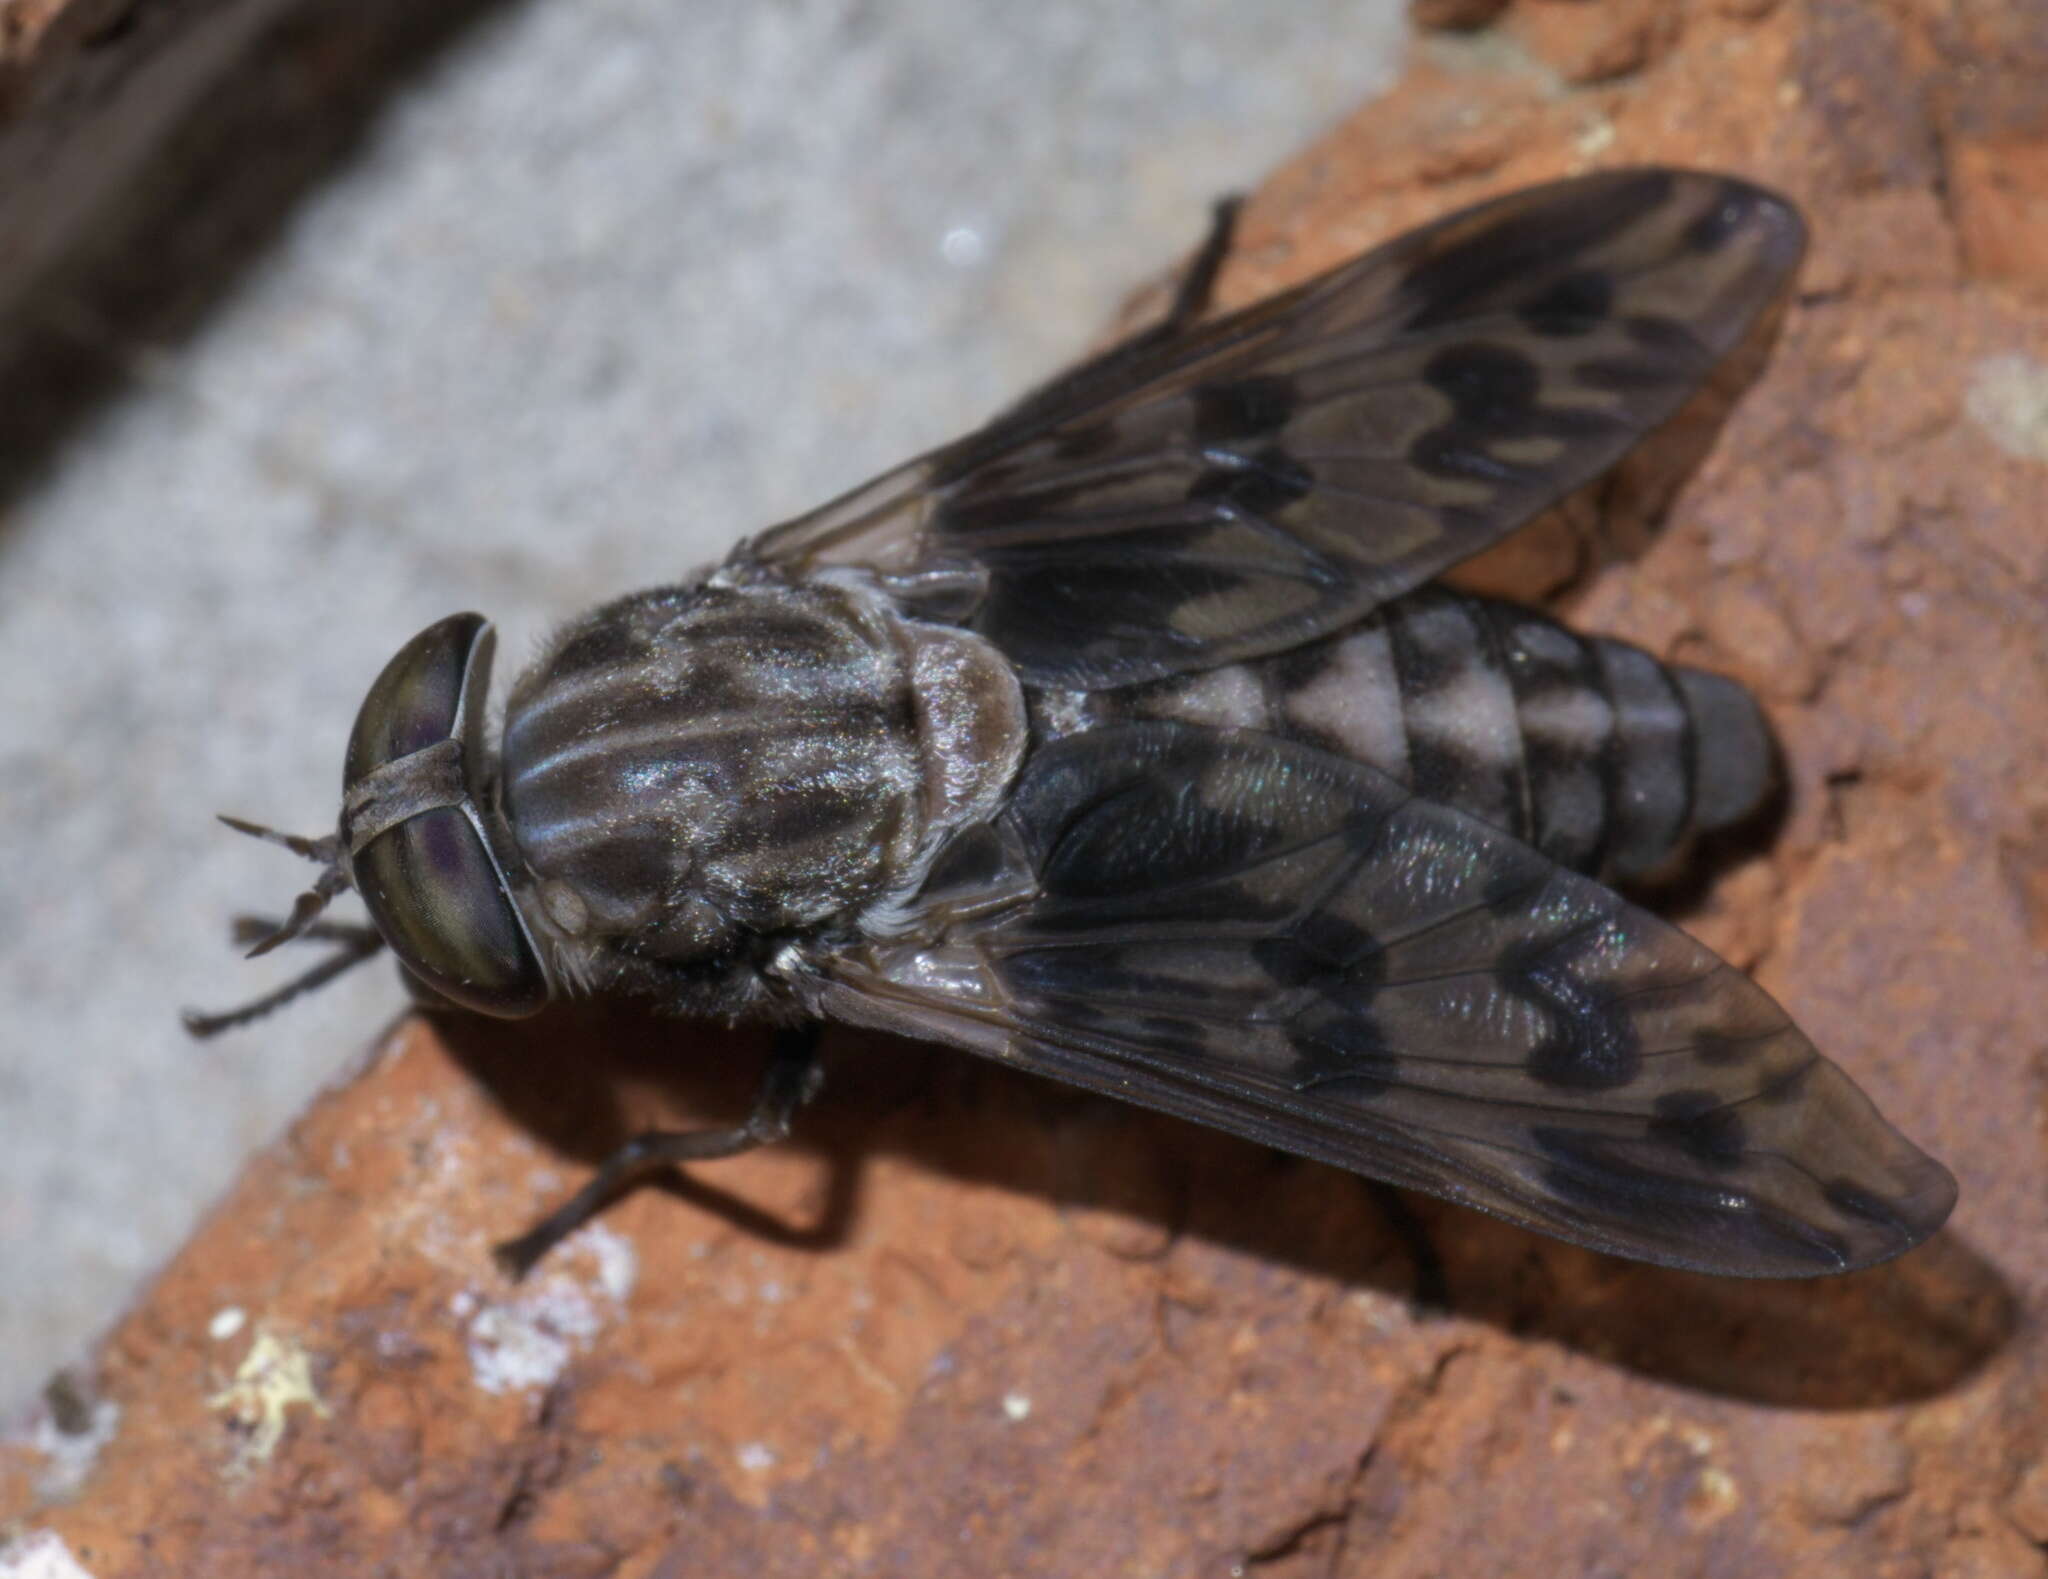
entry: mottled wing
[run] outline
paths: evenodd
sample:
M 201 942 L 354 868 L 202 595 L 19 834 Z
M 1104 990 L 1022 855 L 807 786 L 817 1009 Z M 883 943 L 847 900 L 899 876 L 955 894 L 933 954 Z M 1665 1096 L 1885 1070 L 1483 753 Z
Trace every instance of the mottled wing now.
M 967 623 L 996 642 L 1032 684 L 1120 685 L 1291 647 L 1340 627 L 1478 551 L 1606 468 L 1677 409 L 1779 295 L 1803 248 L 1802 222 L 1785 201 L 1740 180 L 1650 168 L 1598 174 L 1518 192 L 1420 228 L 1289 292 L 1174 336 L 1108 354 L 971 436 L 757 541 L 756 553 L 801 564 L 862 559 L 898 571 L 964 565 L 983 582 Z
M 1033 756 L 1004 819 L 947 851 L 923 900 L 926 935 L 824 959 L 826 1012 L 948 1042 L 1399 1184 L 1421 1188 L 1602 1251 L 1717 1273 L 1780 1276 L 1836 1272 L 1880 1261 L 1917 1243 L 1945 1220 L 1956 1190 L 1947 1172 L 1901 1137 L 1754 983 L 1684 934 L 1481 822 L 1412 796 L 1377 771 L 1262 734 L 1160 722 L 1074 736 Z

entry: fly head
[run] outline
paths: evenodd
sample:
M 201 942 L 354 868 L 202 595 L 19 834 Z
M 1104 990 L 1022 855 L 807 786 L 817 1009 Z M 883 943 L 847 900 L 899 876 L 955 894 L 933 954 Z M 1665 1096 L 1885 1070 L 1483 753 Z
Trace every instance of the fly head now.
M 299 936 L 320 936 L 343 944 L 344 952 L 265 998 L 223 1015 L 186 1015 L 188 1028 L 206 1035 L 264 1014 L 387 944 L 410 975 L 441 998 L 475 1012 L 511 1019 L 535 1014 L 548 1002 L 552 986 L 500 853 L 509 843 L 491 796 L 490 759 L 483 732 L 495 636 L 489 622 L 474 612 L 439 620 L 405 644 L 378 675 L 359 710 L 346 754 L 342 809 L 336 834 L 315 840 L 291 836 L 229 818 L 229 825 L 322 863 L 322 872 L 282 924 L 262 931 L 251 953 L 260 954 Z M 351 886 L 361 894 L 374 931 L 322 924 L 318 919 L 330 897 Z

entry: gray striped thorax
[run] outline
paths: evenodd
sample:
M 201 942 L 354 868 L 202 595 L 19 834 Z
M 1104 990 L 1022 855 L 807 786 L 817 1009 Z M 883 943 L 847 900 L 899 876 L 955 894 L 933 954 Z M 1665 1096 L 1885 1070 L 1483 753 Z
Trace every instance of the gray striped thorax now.
M 567 627 L 511 692 L 502 755 L 502 801 L 558 952 L 571 974 L 605 944 L 653 962 L 684 964 L 771 952 L 775 935 L 859 925 L 861 912 L 907 897 L 948 835 L 995 812 L 1020 762 L 1025 744 L 1024 700 L 1009 665 L 974 634 L 910 619 L 863 571 L 831 572 L 798 580 L 740 561 L 694 583 L 637 593 L 594 611 Z

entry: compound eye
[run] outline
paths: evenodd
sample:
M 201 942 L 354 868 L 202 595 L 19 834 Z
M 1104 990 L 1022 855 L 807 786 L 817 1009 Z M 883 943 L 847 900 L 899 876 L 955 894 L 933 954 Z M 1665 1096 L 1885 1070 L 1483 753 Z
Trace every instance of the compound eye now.
M 473 772 L 483 760 L 482 729 L 495 636 L 484 617 L 466 612 L 433 624 L 401 648 L 372 686 L 358 714 L 346 757 L 342 827 L 351 873 L 374 924 L 404 966 L 433 990 L 465 1008 L 504 1018 L 537 1013 L 549 996 L 548 980 L 493 845 Z

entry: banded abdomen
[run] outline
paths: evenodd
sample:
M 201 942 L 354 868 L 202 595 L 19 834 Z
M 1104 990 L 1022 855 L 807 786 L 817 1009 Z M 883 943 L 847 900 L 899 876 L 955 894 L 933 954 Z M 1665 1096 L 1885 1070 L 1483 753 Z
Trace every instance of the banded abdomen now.
M 1270 657 L 1113 691 L 1036 693 L 1031 700 L 1041 740 L 1128 719 L 1161 718 L 1258 729 L 1310 743 L 1377 767 L 1430 799 L 1459 808 L 1512 833 L 1570 868 L 1618 880 L 1654 872 L 1698 835 L 1737 823 L 1760 807 L 1776 781 L 1776 751 L 1757 705 L 1737 684 L 1714 674 L 1662 663 L 1629 643 L 1578 636 L 1550 619 L 1518 606 L 1428 587 L 1397 600 L 1345 632 Z

